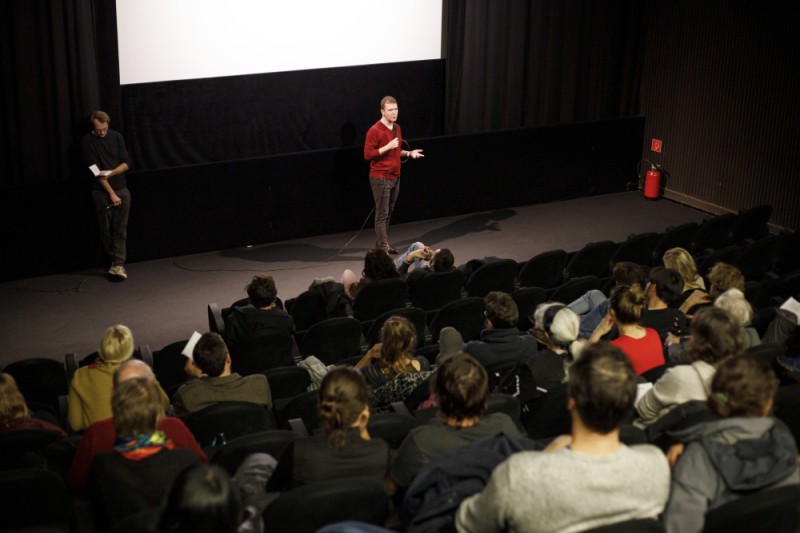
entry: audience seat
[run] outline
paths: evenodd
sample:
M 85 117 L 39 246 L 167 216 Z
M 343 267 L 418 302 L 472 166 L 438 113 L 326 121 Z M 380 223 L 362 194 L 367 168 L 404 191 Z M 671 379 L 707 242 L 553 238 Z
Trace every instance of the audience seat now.
M 354 318 L 346 317 L 337 317 L 324 320 L 312 326 L 305 334 L 300 343 L 300 352 L 304 356 L 314 355 L 326 365 L 336 364 L 341 360 L 358 355 L 362 352 L 362 324 Z
M 223 446 L 217 449 L 210 461 L 222 467 L 232 476 L 247 456 L 256 453 L 266 453 L 279 461 L 284 451 L 299 435 L 291 431 L 280 429 L 274 429 L 246 435 L 230 440 Z
M 299 394 L 306 392 L 311 382 L 311 378 L 309 372 L 304 368 L 296 366 L 287 366 L 275 368 L 262 372 L 267 378 L 270 388 L 271 396 L 274 404 L 278 400 L 289 399 Z
M 537 306 L 543 303 L 547 300 L 547 293 L 544 288 L 536 287 L 523 287 L 512 292 L 511 296 L 517 306 L 519 319 L 517 325 L 518 329 L 522 332 L 526 332 L 532 328 L 532 324 L 530 318 L 533 314 Z
M 781 241 L 779 257 L 777 267 L 778 274 L 786 274 L 795 271 L 800 270 L 800 230 L 797 230 L 792 233 L 782 234 L 780 237 Z
M 735 266 L 738 262 L 742 251 L 741 247 L 734 245 L 730 245 L 709 252 L 697 258 L 697 269 L 701 276 L 707 277 L 708 273 L 714 265 L 720 262 L 726 263 Z
M 277 420 L 277 427 L 281 429 L 294 429 L 289 422 L 295 419 L 301 419 L 306 430 L 310 435 L 320 424 L 318 408 L 319 398 L 319 390 L 312 390 L 300 394 L 289 400 L 280 412 L 276 412 Z
M 353 316 L 361 322 L 375 319 L 384 312 L 406 306 L 409 301 L 408 284 L 403 278 L 389 278 L 371 282 L 363 287 L 357 295 L 353 302 Z
M 60 532 L 69 533 L 72 514 L 71 496 L 63 480 L 56 474 L 44 469 L 27 468 L 23 469 L 3 471 L 0 477 L 0 500 L 3 506 L 1 529 L 15 531 Z
M 156 533 L 158 523 L 161 513 L 161 507 L 146 509 L 124 518 L 115 524 L 111 529 L 111 533 Z
M 157 379 L 163 390 L 174 393 L 178 386 L 186 382 L 188 377 L 184 369 L 187 359 L 182 352 L 188 341 L 187 339 L 171 343 L 154 353 L 153 361 L 154 365 L 153 369 Z
M 554 290 L 550 297 L 550 301 L 559 302 L 567 305 L 590 290 L 596 289 L 599 290 L 602 286 L 601 280 L 595 276 L 584 276 L 582 277 L 570 279 Z
M 733 214 L 722 214 L 706 220 L 700 224 L 692 238 L 691 248 L 688 250 L 695 256 L 706 254 L 710 250 L 718 250 L 727 246 L 732 242 L 733 229 L 737 219 L 737 216 Z
M 277 428 L 272 412 L 263 405 L 248 402 L 230 401 L 215 404 L 190 414 L 185 421 L 186 425 L 202 447 L 210 446 L 216 437 L 222 433 L 226 441 L 241 436 Z
M 768 222 L 773 211 L 772 206 L 766 204 L 753 207 L 749 209 L 740 211 L 732 228 L 732 242 L 740 245 L 745 244 L 749 241 L 757 241 L 767 236 L 769 232 Z
M 327 318 L 325 304 L 316 291 L 306 290 L 297 296 L 295 299 L 287 301 L 287 310 L 292 317 L 296 328 L 299 332 L 307 329 Z
M 0 469 L 5 470 L 18 468 L 39 467 L 46 461 L 48 446 L 54 442 L 64 439 L 63 435 L 53 431 L 37 429 L 0 432 Z
M 746 280 L 761 280 L 769 273 L 774 271 L 780 250 L 780 237 L 774 235 L 770 235 L 752 243 L 743 248 L 736 264 L 740 269 Z
M 496 291 L 511 293 L 515 288 L 514 284 L 517 275 L 518 267 L 517 263 L 513 260 L 509 259 L 500 259 L 483 264 L 470 275 L 465 284 L 465 289 L 468 296 L 473 297 L 485 297 L 489 292 Z
M 564 383 L 550 390 L 545 394 L 526 403 L 525 408 L 521 415 L 521 421 L 528 437 L 534 439 L 552 438 L 564 434 L 569 434 L 571 430 L 571 418 L 567 407 L 567 384 Z
M 613 241 L 607 240 L 588 244 L 574 254 L 569 261 L 565 270 L 564 280 L 568 280 L 585 276 L 594 276 L 601 278 L 608 276 L 610 265 L 610 261 L 612 256 L 616 250 L 617 246 Z
M 419 279 L 414 283 L 411 295 L 411 305 L 429 311 L 437 310 L 448 303 L 461 298 L 464 284 L 464 273 L 456 268 L 448 272 L 432 272 Z
M 271 533 L 312 533 L 326 525 L 346 520 L 355 520 L 381 526 L 385 524 L 389 511 L 389 498 L 382 480 L 364 477 L 354 477 L 322 481 L 295 488 L 283 493 L 267 507 L 263 514 L 265 529 Z
M 692 238 L 696 232 L 699 225 L 694 222 L 690 222 L 677 226 L 668 228 L 657 244 L 653 252 L 652 266 L 658 266 L 663 265 L 663 255 L 667 250 L 678 247 L 686 249 L 688 252 L 691 248 Z
M 396 450 L 410 431 L 412 429 L 417 426 L 417 420 L 409 414 L 394 412 L 383 413 L 375 414 L 370 417 L 367 427 L 369 433 L 371 437 L 380 438 L 386 441 L 391 449 Z
M 611 257 L 610 262 L 611 266 L 623 261 L 630 262 L 640 265 L 651 265 L 653 253 L 659 241 L 663 235 L 653 232 L 630 235 L 623 243 L 622 242 Z
M 59 397 L 67 394 L 68 386 L 67 375 L 64 364 L 53 359 L 45 358 L 31 358 L 11 362 L 3 368 L 3 372 L 10 374 L 16 382 L 19 389 L 32 411 L 43 409 L 52 414 L 55 420 L 60 420 L 60 402 Z
M 659 447 L 666 452 L 670 446 L 676 443 L 674 439 L 668 435 L 669 431 L 683 429 L 696 424 L 712 420 L 715 418 L 708 410 L 706 402 L 702 400 L 692 400 L 676 406 L 670 411 L 653 422 L 646 427 L 645 432 L 649 441 Z
M 744 496 L 707 512 L 703 533 L 750 533 L 756 531 L 775 533 L 796 533 L 800 524 L 800 484 L 786 486 L 764 490 Z
M 262 372 L 274 368 L 284 366 L 290 366 L 294 364 L 293 355 L 295 348 L 294 336 L 285 331 L 275 330 L 263 335 L 242 339 L 236 342 L 230 350 L 230 354 L 232 362 L 232 371 L 244 376 Z
M 566 251 L 559 249 L 543 252 L 533 257 L 524 264 L 517 275 L 517 280 L 520 287 L 540 287 L 546 289 L 554 288 L 562 282 L 568 259 L 568 255 Z
M 483 298 L 475 297 L 466 297 L 449 303 L 441 308 L 433 318 L 429 326 L 433 342 L 438 342 L 440 332 L 442 328 L 449 326 L 453 327 L 460 332 L 465 342 L 477 339 L 486 325 L 484 312 L 485 306 Z

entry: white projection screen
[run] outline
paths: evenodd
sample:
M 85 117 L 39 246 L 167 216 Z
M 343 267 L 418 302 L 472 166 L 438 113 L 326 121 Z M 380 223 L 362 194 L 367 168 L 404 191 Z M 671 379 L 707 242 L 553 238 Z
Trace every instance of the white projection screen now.
M 442 58 L 442 0 L 116 0 L 121 85 L 335 67 L 436 59 Z

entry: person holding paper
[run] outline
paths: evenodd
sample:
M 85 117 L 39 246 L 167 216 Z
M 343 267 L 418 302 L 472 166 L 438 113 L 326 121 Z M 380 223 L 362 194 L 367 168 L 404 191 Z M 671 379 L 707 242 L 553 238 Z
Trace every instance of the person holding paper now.
M 130 166 L 130 159 L 123 137 L 119 132 L 109 129 L 110 118 L 108 114 L 102 111 L 96 111 L 91 114 L 92 131 L 86 134 L 81 141 L 82 155 L 94 177 L 91 189 L 91 197 L 99 224 L 102 246 L 112 262 L 107 274 L 123 280 L 128 278 L 125 270 L 127 225 L 129 216 L 131 196 L 126 184 L 126 172 Z

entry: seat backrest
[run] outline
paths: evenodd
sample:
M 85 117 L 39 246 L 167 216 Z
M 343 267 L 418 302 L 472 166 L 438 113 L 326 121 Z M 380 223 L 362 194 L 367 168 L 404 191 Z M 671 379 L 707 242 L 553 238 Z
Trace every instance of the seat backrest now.
M 732 239 L 735 244 L 744 244 L 746 240 L 758 240 L 766 236 L 769 231 L 768 223 L 773 210 L 771 205 L 763 204 L 740 212 L 732 228 Z
M 610 259 L 611 266 L 622 261 L 632 262 L 639 265 L 651 265 L 653 252 L 662 235 L 654 232 L 648 232 L 629 236 L 627 240 L 620 244 Z
M 702 223 L 698 228 L 692 239 L 692 247 L 690 250 L 693 254 L 698 255 L 704 253 L 708 250 L 716 250 L 728 246 L 732 241 L 733 228 L 736 221 L 737 215 L 731 214 L 722 214 L 707 220 Z
M 192 413 L 186 418 L 185 423 L 201 446 L 209 446 L 219 434 L 224 434 L 225 441 L 249 434 L 277 428 L 273 414 L 263 405 L 248 402 L 230 401 L 228 402 L 221 402 Z
M 737 265 L 747 280 L 760 280 L 769 272 L 774 270 L 780 250 L 780 238 L 776 235 L 771 235 L 763 238 L 747 246 L 742 250 L 737 262 Z
M 59 395 L 66 395 L 68 386 L 65 367 L 63 363 L 49 358 L 32 358 L 13 362 L 3 367 L 3 372 L 10 374 L 15 380 L 20 391 L 28 403 L 35 403 L 45 405 L 52 409 L 55 414 L 59 413 Z
M 341 360 L 361 354 L 361 347 L 362 329 L 361 324 L 358 320 L 348 317 L 336 317 L 321 321 L 310 328 L 303 337 L 300 343 L 300 351 L 303 356 L 314 355 L 326 365 L 336 364 Z
M 461 333 L 463 340 L 467 341 L 477 339 L 486 324 L 484 312 L 485 306 L 483 299 L 478 297 L 466 297 L 449 303 L 442 307 L 431 321 L 429 328 L 434 342 L 438 342 L 439 334 L 442 328 L 449 326 L 453 327 Z
M 491 393 L 487 406 L 486 414 L 497 413 L 504 413 L 510 417 L 518 426 L 521 426 L 521 406 L 519 400 L 515 397 L 507 394 L 495 393 Z
M 383 325 L 391 316 L 402 316 L 409 320 L 415 327 L 417 340 L 416 348 L 421 348 L 425 342 L 426 314 L 424 310 L 416 307 L 404 307 L 386 312 L 377 318 L 372 322 L 366 335 L 367 346 L 371 347 L 380 341 L 380 332 Z
M 369 283 L 361 289 L 353 302 L 353 317 L 361 321 L 372 320 L 387 311 L 405 306 L 409 300 L 408 285 L 404 279 L 398 278 L 387 278 Z
M 289 312 L 293 319 L 296 327 L 299 331 L 306 330 L 326 318 L 326 313 L 325 304 L 317 291 L 307 290 L 297 296 L 290 307 Z
M 554 291 L 550 298 L 551 301 L 560 302 L 566 304 L 570 303 L 590 290 L 595 289 L 600 289 L 602 284 L 601 280 L 595 276 L 584 276 L 577 278 L 571 279 L 565 282 Z
M 0 432 L 0 470 L 38 466 L 37 460 L 45 458 L 45 449 L 53 442 L 64 439 L 63 435 L 53 431 L 35 429 L 4 432 Z
M 154 372 L 159 383 L 164 390 L 175 390 L 175 386 L 186 382 L 188 377 L 184 369 L 187 359 L 181 352 L 187 344 L 188 339 L 171 343 L 154 353 Z
M 232 364 L 232 370 L 244 376 L 262 372 L 272 368 L 283 366 L 290 366 L 294 364 L 292 356 L 295 344 L 293 336 L 286 331 L 276 330 L 265 334 L 239 340 L 232 347 L 230 353 Z
M 309 434 L 320 425 L 319 412 L 319 391 L 311 390 L 300 394 L 291 399 L 278 415 L 277 426 L 282 429 L 291 429 L 290 420 L 298 418 L 302 420 Z
M 370 436 L 380 438 L 384 440 L 388 443 L 390 448 L 396 450 L 408 434 L 410 430 L 417 426 L 417 420 L 412 416 L 408 414 L 393 412 L 375 414 L 370 417 L 367 428 Z
M 673 438 L 668 435 L 668 431 L 683 429 L 699 423 L 711 420 L 715 417 L 708 411 L 706 402 L 701 400 L 692 400 L 679 405 L 647 426 L 645 430 L 648 440 L 652 443 L 660 447 L 665 451 L 675 442 Z
M 661 265 L 664 253 L 670 249 L 678 247 L 689 250 L 691 248 L 692 238 L 697 230 L 698 226 L 697 222 L 690 222 L 675 227 L 669 228 L 658 242 L 653 252 L 653 266 Z
M 511 295 L 517 306 L 519 319 L 517 326 L 520 331 L 527 331 L 532 328 L 532 324 L 530 318 L 537 306 L 547 300 L 547 293 L 545 289 L 538 287 L 525 287 L 513 291 Z
M 389 497 L 381 480 L 367 477 L 354 477 L 321 481 L 295 488 L 283 493 L 267 507 L 263 514 L 265 529 L 271 533 L 312 533 L 324 526 L 332 523 L 350 520 L 381 526 L 385 524 L 389 510 Z
M 738 261 L 741 253 L 741 248 L 735 245 L 731 245 L 713 251 L 699 258 L 697 265 L 698 272 L 703 276 L 707 276 L 712 267 L 719 262 L 735 265 Z
M 615 251 L 618 246 L 612 241 L 608 240 L 588 244 L 574 254 L 568 263 L 565 272 L 565 279 L 569 279 L 591 275 L 600 278 L 607 276 L 610 269 L 610 260 Z
M 311 378 L 309 372 L 304 368 L 296 366 L 286 366 L 271 369 L 263 372 L 267 378 L 273 402 L 280 399 L 289 398 L 293 397 L 306 391 L 311 383 Z
M 544 252 L 537 255 L 530 259 L 522 268 L 519 272 L 517 279 L 520 287 L 540 287 L 546 289 L 552 288 L 558 285 L 562 282 L 564 273 L 568 259 L 567 251 L 559 249 Z
M 771 533 L 795 533 L 800 523 L 800 508 L 797 504 L 800 500 L 800 485 L 794 484 L 781 487 L 762 490 L 727 503 L 709 511 L 705 518 L 704 533 L 740 533 L 758 531 L 767 531 Z
M 498 259 L 484 264 L 474 271 L 465 284 L 465 289 L 468 296 L 481 297 L 485 297 L 489 292 L 498 291 L 509 293 L 514 290 L 514 283 L 517 275 L 518 267 L 517 263 L 513 260 L 509 259 Z
M 225 445 L 217 449 L 210 461 L 224 468 L 232 477 L 246 457 L 254 453 L 266 453 L 279 461 L 284 450 L 297 438 L 297 434 L 292 431 L 280 429 L 273 429 L 249 434 L 227 441 Z
M 451 301 L 456 300 L 462 297 L 462 291 L 464 283 L 464 273 L 456 268 L 448 272 L 432 272 L 422 277 L 413 284 L 413 290 L 411 296 L 411 302 L 413 306 L 426 310 L 431 310 L 438 309 Z
M 2 530 L 57 531 L 70 532 L 71 506 L 71 496 L 63 480 L 57 474 L 43 469 L 28 468 L 3 471 L 0 477 L 0 499 L 3 503 Z

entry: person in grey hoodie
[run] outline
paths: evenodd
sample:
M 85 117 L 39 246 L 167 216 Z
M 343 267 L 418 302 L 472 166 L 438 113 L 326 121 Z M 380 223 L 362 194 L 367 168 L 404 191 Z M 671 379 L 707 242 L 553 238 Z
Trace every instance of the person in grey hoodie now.
M 670 497 L 663 518 L 667 531 L 685 533 L 703 531 L 706 512 L 753 492 L 780 486 L 800 483 L 797 461 L 798 451 L 793 436 L 785 426 L 769 416 L 778 382 L 771 368 L 764 362 L 748 353 L 727 359 L 719 366 L 713 379 L 708 404 L 709 410 L 721 419 L 691 427 L 674 434 L 683 442 L 670 449 L 667 459 L 674 465 Z

